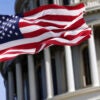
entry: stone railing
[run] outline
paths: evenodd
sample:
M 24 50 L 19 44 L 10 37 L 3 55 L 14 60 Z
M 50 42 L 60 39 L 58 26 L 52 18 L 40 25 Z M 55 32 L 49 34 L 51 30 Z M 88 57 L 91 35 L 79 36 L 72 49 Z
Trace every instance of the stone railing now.
M 87 7 L 93 7 L 100 6 L 100 0 L 80 0 L 80 2 L 84 2 L 85 3 Z

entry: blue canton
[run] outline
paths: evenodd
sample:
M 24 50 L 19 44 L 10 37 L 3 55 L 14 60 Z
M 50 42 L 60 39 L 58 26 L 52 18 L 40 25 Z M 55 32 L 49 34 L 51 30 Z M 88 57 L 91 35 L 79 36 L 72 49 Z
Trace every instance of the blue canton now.
M 15 40 L 20 39 L 24 38 L 23 37 L 23 36 L 20 31 L 19 28 L 18 24 L 19 22 L 20 17 L 18 16 L 3 15 L 0 15 L 0 44 Z

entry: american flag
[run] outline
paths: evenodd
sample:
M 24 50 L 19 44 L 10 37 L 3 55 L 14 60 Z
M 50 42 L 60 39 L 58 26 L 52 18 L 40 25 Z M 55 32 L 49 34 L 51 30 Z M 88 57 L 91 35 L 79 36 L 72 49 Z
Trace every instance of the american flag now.
M 59 6 L 54 4 L 42 6 L 35 9 L 27 12 L 23 14 L 23 17 L 22 17 L 15 15 L 0 15 L 0 61 L 6 61 L 14 58 L 19 55 L 24 54 L 34 54 L 39 52 L 45 48 L 50 46 L 53 45 L 71 45 L 69 46 L 77 45 L 83 41 L 89 38 L 91 33 L 91 30 L 86 23 L 83 17 L 84 11 L 85 11 L 85 7 L 83 3 L 73 6 Z

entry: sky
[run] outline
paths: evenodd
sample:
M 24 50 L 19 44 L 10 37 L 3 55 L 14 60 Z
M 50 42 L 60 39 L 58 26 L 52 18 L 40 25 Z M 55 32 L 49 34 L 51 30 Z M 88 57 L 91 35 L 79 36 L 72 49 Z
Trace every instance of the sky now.
M 14 14 L 14 4 L 15 0 L 0 0 L 0 15 L 10 15 Z M 6 100 L 5 89 L 4 85 L 4 81 L 0 73 L 0 100 Z
M 10 14 L 8 15 L 14 14 L 14 4 L 15 0 L 0 0 L 0 14 Z

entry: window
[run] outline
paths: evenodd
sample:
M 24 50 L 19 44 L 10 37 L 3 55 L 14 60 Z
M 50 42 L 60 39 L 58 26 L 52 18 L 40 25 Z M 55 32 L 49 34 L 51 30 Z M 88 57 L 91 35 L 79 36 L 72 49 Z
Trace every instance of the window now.
M 45 66 L 44 60 L 43 51 L 42 51 L 38 54 L 34 55 L 34 62 L 36 70 L 36 80 L 37 88 L 38 98 L 39 100 L 43 100 L 46 99 L 47 95 L 47 91 L 46 86 L 47 88 L 46 83 L 46 79 Z
M 46 81 L 45 68 L 43 61 L 42 61 L 41 65 L 37 66 L 38 67 L 37 70 L 37 83 L 36 81 L 37 85 L 38 93 L 38 98 L 39 100 L 43 100 L 46 99 L 47 95 L 47 90 L 46 89 L 47 85 L 46 87 Z
M 56 59 L 52 58 L 51 59 L 52 64 L 51 62 L 52 67 L 51 65 L 52 69 L 51 67 L 52 71 L 53 82 L 54 94 L 55 95 L 57 95 L 57 77 L 56 73 L 57 75 L 56 70 L 55 60 Z
M 67 91 L 67 87 L 66 74 L 65 62 L 64 55 L 64 48 L 59 46 L 53 46 L 49 49 L 51 49 L 51 57 L 52 71 L 53 81 L 54 91 L 54 95 L 58 95 L 66 92 Z
M 63 0 L 63 4 L 66 5 L 70 4 L 69 3 L 69 0 Z
M 86 45 L 85 49 L 84 47 L 82 51 L 83 61 L 83 65 L 84 69 L 83 67 L 84 73 L 84 81 L 85 85 L 84 83 L 85 86 L 91 85 L 91 80 L 90 69 L 89 56 L 88 51 L 88 47 Z
M 53 0 L 48 0 L 49 5 L 50 4 L 53 4 Z

